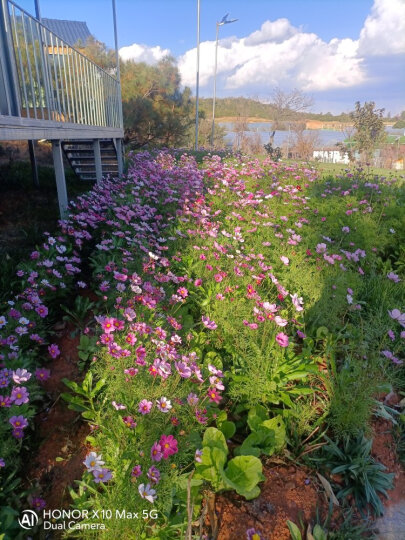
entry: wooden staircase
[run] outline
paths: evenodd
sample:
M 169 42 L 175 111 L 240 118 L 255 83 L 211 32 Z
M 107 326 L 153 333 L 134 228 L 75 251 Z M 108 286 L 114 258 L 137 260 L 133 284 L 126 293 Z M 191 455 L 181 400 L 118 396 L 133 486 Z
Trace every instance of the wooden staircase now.
M 61 144 L 64 153 L 67 159 L 74 171 L 76 175 L 80 180 L 89 181 L 96 181 L 96 171 L 93 144 L 93 140 L 64 140 Z M 113 139 L 100 139 L 100 147 L 102 170 L 103 177 L 109 176 L 118 177 L 118 169 L 117 150 Z

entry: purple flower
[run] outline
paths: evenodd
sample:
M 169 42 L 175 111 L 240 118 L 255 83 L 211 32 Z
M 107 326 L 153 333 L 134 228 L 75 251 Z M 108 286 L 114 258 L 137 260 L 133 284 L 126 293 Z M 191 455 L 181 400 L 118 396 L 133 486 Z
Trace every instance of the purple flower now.
M 16 438 L 16 439 L 20 439 L 24 437 L 24 433 L 23 429 L 17 428 L 12 431 L 12 436 Z
M 31 506 L 35 509 L 37 510 L 41 510 L 45 508 L 46 507 L 46 503 L 45 500 L 39 497 L 33 497 L 31 502 Z
M 37 380 L 42 381 L 46 381 L 50 376 L 50 370 L 49 370 L 45 368 L 37 368 L 35 372 L 35 377 L 36 375 Z
M 387 278 L 391 280 L 395 283 L 397 283 L 401 281 L 398 275 L 392 272 L 391 272 L 387 274 Z
M 24 387 L 14 387 L 12 390 L 10 398 L 12 398 L 11 399 L 15 405 L 21 405 L 28 402 L 29 400 L 29 394 L 26 388 Z
M 190 393 L 187 397 L 187 401 L 190 406 L 198 405 L 197 404 L 199 400 L 199 399 L 196 394 L 192 393 Z
M 251 528 L 246 531 L 246 540 L 262 540 L 262 538 L 261 533 L 254 528 Z
M 89 472 L 91 472 L 95 470 L 99 470 L 102 468 L 99 466 L 104 465 L 104 460 L 103 462 L 100 454 L 99 456 L 94 452 L 90 452 L 86 457 L 83 463 L 86 467 Z
M 14 429 L 23 429 L 28 426 L 28 422 L 26 418 L 24 416 L 20 415 L 18 416 L 13 416 L 9 419 L 9 423 L 13 426 Z
M 154 484 L 158 484 L 160 479 L 160 472 L 155 466 L 151 466 L 148 471 L 147 474 L 148 479 Z
M 3 407 L 7 407 L 7 408 L 11 407 L 12 403 L 12 402 L 9 396 L 4 396 L 0 395 L 0 408 Z
M 5 462 L 3 458 L 0 458 L 0 467 L 5 467 Z
M 57 345 L 56 344 L 52 344 L 48 347 L 48 351 L 50 355 L 53 359 L 55 359 L 60 355 L 60 351 Z
M 203 451 L 199 449 L 196 449 L 195 454 L 195 461 L 199 463 L 203 462 L 202 461 L 202 457 Z
M 142 474 L 141 465 L 135 465 L 132 470 L 131 472 L 131 476 L 135 478 L 139 477 Z
M 207 317 L 206 316 L 202 316 L 202 321 L 205 327 L 211 330 L 215 330 L 217 328 L 217 324 L 213 321 L 212 321 Z
M 109 469 L 105 468 L 100 469 L 92 471 L 95 483 L 104 483 L 108 481 L 112 478 L 112 473 Z
M 156 495 L 156 490 L 152 489 L 150 485 L 151 484 L 140 484 L 138 490 L 141 497 L 147 500 L 152 503 L 156 500 L 157 496 Z
M 126 406 L 122 404 L 115 402 L 117 401 L 112 401 L 112 403 L 113 407 L 117 410 L 125 410 L 126 408 Z
M 158 462 L 162 460 L 163 454 L 162 449 L 159 443 L 157 442 L 156 442 L 152 445 L 151 452 L 151 459 Z

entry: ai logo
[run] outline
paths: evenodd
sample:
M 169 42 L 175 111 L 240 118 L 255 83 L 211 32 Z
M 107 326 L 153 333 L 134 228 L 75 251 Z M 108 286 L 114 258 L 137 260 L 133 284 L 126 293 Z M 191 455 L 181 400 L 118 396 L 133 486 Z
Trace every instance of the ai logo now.
M 25 510 L 22 512 L 22 516 L 18 519 L 18 521 L 21 527 L 28 530 L 34 527 L 38 522 L 38 516 L 35 511 L 31 510 Z

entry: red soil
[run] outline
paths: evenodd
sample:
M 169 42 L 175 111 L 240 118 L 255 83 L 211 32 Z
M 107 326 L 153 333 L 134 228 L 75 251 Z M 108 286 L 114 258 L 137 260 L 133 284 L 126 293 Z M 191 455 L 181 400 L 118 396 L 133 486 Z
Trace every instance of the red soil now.
M 34 457 L 26 478 L 33 484 L 39 484 L 41 488 L 40 494 L 46 501 L 48 509 L 65 507 L 70 503 L 66 488 L 74 485 L 74 480 L 81 478 L 84 468 L 83 463 L 87 450 L 85 443 L 85 439 L 89 431 L 88 425 L 82 423 L 80 413 L 68 409 L 66 404 L 60 397 L 60 393 L 68 391 L 61 379 L 65 378 L 77 381 L 81 379 L 77 366 L 78 357 L 77 353 L 78 337 L 70 337 L 70 330 L 65 328 L 56 342 L 62 354 L 50 364 L 51 376 L 44 384 L 44 388 L 54 400 L 53 404 L 45 411 L 37 415 L 36 422 L 42 441 L 37 453 Z M 56 461 L 56 457 L 63 458 L 63 461 Z

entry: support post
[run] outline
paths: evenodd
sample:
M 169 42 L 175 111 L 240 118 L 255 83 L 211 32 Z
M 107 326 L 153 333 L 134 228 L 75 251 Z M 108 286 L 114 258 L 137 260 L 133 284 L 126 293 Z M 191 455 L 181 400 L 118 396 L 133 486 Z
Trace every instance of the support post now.
M 100 140 L 98 139 L 94 139 L 93 142 L 93 149 L 95 166 L 96 180 L 97 184 L 100 184 L 102 181 L 102 163 L 101 159 Z
M 67 195 L 66 182 L 64 169 L 62 153 L 61 142 L 60 140 L 52 140 L 52 149 L 54 165 L 56 182 L 58 199 L 61 219 L 65 219 L 67 215 L 68 198 Z
M 119 138 L 115 140 L 116 144 L 117 161 L 118 165 L 118 172 L 119 176 L 122 176 L 123 172 L 123 156 L 122 139 Z
M 28 140 L 29 152 L 31 164 L 33 183 L 36 188 L 39 188 L 38 168 L 35 153 L 35 141 L 33 140 Z

